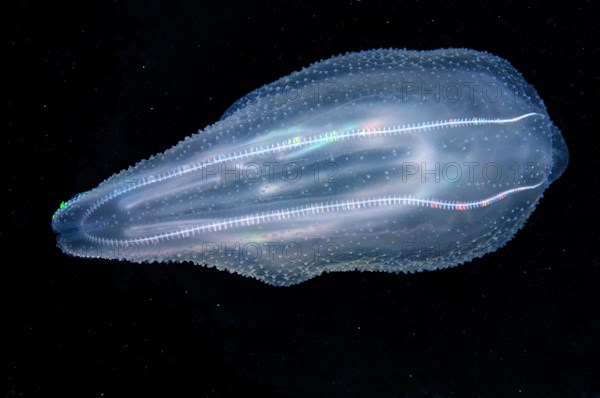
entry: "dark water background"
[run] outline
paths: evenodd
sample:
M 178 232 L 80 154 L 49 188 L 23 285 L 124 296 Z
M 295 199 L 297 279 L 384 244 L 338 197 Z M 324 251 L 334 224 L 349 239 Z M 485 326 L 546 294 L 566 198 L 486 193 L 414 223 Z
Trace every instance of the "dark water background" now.
M 467 396 L 600 397 L 600 270 L 598 213 L 599 191 L 599 9 L 592 1 L 426 2 L 200 2 L 131 0 L 108 2 L 16 2 L 3 16 L 4 77 L 0 86 L 5 192 L 2 263 L 4 287 L 2 341 L 5 397 L 53 396 L 106 397 L 120 396 L 169 397 L 273 396 L 294 397 L 462 397 Z M 565 174 L 551 186 L 523 230 L 503 249 L 467 265 L 443 271 L 406 275 L 352 272 L 328 274 L 294 287 L 277 288 L 224 272 L 188 265 L 138 265 L 120 262 L 70 258 L 57 250 L 49 219 L 61 201 L 93 187 L 113 173 L 165 149 L 204 126 L 215 122 L 231 103 L 248 92 L 315 61 L 341 53 L 380 47 L 423 49 L 462 47 L 486 50 L 509 60 L 535 86 L 568 144 L 572 160 Z

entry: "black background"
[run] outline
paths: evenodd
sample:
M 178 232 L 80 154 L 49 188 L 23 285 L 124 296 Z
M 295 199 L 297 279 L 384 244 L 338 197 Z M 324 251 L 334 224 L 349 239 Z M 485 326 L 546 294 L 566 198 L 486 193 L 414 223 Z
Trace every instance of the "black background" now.
M 6 397 L 76 395 L 81 397 L 142 396 L 242 396 L 259 392 L 262 396 L 387 397 L 511 396 L 540 397 L 600 397 L 600 282 L 598 210 L 598 80 L 598 9 L 589 2 L 472 1 L 375 3 L 367 1 L 326 2 L 129 1 L 101 2 L 19 2 L 3 15 L 5 55 L 1 96 L 5 195 L 2 263 L 4 288 L 2 338 Z M 410 275 L 351 272 L 328 274 L 297 286 L 279 289 L 240 276 L 188 264 L 139 265 L 122 262 L 71 258 L 57 250 L 49 219 L 61 201 L 93 187 L 115 172 L 163 150 L 218 119 L 230 104 L 250 91 L 315 61 L 345 52 L 382 47 L 421 49 L 464 47 L 485 50 L 508 59 L 538 91 L 569 146 L 571 160 L 565 174 L 551 186 L 527 224 L 505 248 L 478 260 L 449 270 Z

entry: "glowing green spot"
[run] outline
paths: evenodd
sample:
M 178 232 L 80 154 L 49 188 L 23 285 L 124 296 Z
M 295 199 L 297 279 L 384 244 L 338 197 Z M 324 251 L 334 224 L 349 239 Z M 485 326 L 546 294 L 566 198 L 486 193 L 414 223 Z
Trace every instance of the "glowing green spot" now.
M 68 203 L 64 201 L 62 201 L 59 206 L 59 207 L 54 213 L 52 217 L 53 221 L 55 219 L 58 213 L 62 210 L 67 207 Z

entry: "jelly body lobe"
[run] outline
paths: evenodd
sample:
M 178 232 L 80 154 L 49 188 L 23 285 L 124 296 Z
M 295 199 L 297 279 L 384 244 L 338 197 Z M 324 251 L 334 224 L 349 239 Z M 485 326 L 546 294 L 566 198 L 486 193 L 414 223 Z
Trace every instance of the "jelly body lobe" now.
M 52 219 L 61 250 L 82 257 L 114 258 L 135 261 L 190 261 L 257 278 L 272 285 L 292 285 L 329 271 L 362 270 L 410 272 L 454 266 L 502 247 L 526 221 L 547 186 L 562 173 L 568 162 L 568 151 L 559 130 L 552 124 L 537 93 L 508 62 L 486 53 L 460 49 L 430 51 L 378 50 L 347 54 L 322 61 L 255 91 L 235 103 L 217 123 L 184 140 L 172 148 L 115 175 L 94 189 L 63 203 Z

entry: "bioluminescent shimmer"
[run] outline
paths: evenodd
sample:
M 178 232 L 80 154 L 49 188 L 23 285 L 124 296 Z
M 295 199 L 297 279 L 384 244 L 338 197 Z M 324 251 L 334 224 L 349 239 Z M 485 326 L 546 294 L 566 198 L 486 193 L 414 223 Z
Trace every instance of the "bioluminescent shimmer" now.
M 112 176 L 97 187 L 61 204 L 51 220 L 61 250 L 76 256 L 127 260 L 136 262 L 189 261 L 253 277 L 273 285 L 293 285 L 325 272 L 357 270 L 396 272 L 411 272 L 455 266 L 502 247 L 523 226 L 547 187 L 563 173 L 568 161 L 568 150 L 559 130 L 553 125 L 538 94 L 507 61 L 486 53 L 461 48 L 431 51 L 375 50 L 348 54 L 321 61 L 252 92 L 235 103 L 219 121 L 165 151 Z

